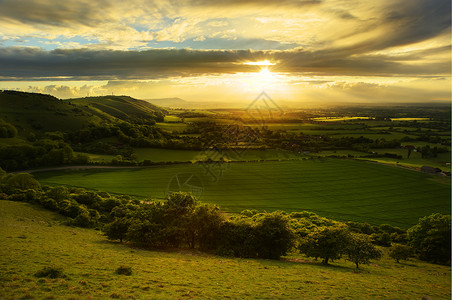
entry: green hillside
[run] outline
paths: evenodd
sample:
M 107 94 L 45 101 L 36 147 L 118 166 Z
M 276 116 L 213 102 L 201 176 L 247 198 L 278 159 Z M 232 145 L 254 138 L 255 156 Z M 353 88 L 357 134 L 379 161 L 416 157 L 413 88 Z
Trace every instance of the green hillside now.
M 34 93 L 29 93 L 10 91 L 2 91 L 0 94 L 0 118 L 14 125 L 18 130 L 20 134 L 39 131 L 68 131 L 80 129 L 86 127 L 91 123 L 98 123 L 102 121 L 111 120 L 108 116 L 99 116 L 84 108 L 79 107 L 67 101 L 61 100 L 49 95 Z
M 60 131 L 64 132 L 77 130 L 88 127 L 91 124 L 98 124 L 104 122 L 110 123 L 119 120 L 133 121 L 137 120 L 156 121 L 163 120 L 163 116 L 164 110 L 143 100 L 139 100 L 125 96 L 111 96 L 82 98 L 78 99 L 60 100 L 52 96 L 38 93 L 29 93 L 5 90 L 0 92 L 0 118 L 14 125 L 22 135 L 32 132 Z
M 209 299 L 215 298 L 252 299 L 257 298 L 306 299 L 420 299 L 425 296 L 431 299 L 450 299 L 450 267 L 430 264 L 413 259 L 397 264 L 385 254 L 383 258 L 357 272 L 352 262 L 340 260 L 329 266 L 297 254 L 291 255 L 280 261 L 252 259 L 233 259 L 184 250 L 169 252 L 143 250 L 107 241 L 105 237 L 94 230 L 76 228 L 60 225 L 64 218 L 56 214 L 25 203 L 0 200 L 0 299 L 91 299 L 124 298 L 137 299 L 186 299 L 190 298 Z M 61 267 L 65 278 L 38 278 L 33 275 L 47 266 Z M 116 275 L 115 270 L 121 266 L 132 267 L 132 276 Z
M 372 223 L 376 225 L 384 223 L 407 228 L 415 224 L 419 218 L 436 212 L 448 214 L 450 210 L 450 183 L 445 177 L 429 175 L 420 172 L 362 161 L 335 159 L 249 163 L 225 163 L 223 173 L 214 183 L 211 176 L 207 176 L 203 167 L 195 164 L 188 164 L 155 166 L 147 168 L 74 170 L 45 172 L 34 174 L 42 184 L 49 184 L 77 186 L 123 194 L 129 194 L 144 197 L 163 198 L 171 180 L 177 176 L 182 183 L 189 173 L 200 180 L 191 184 L 203 187 L 202 201 L 218 204 L 227 212 L 238 212 L 250 208 L 269 211 L 280 210 L 289 212 L 306 210 L 315 212 L 322 216 L 340 220 L 349 220 Z
M 89 109 L 93 111 L 101 112 L 113 117 L 124 120 L 137 119 L 143 119 L 150 118 L 155 119 L 157 118 L 163 122 L 163 114 L 165 110 L 146 101 L 140 100 L 127 96 L 111 96 L 91 97 L 72 99 L 67 99 L 72 103 Z

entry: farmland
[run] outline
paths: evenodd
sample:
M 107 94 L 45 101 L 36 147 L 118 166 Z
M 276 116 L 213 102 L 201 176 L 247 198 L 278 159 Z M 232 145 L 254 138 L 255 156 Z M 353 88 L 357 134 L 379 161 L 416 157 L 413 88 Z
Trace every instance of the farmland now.
M 176 175 L 191 174 L 200 180 L 195 185 L 203 187 L 202 201 L 218 204 L 227 212 L 238 212 L 250 208 L 269 211 L 280 210 L 289 211 L 312 211 L 324 216 L 340 220 L 350 220 L 380 224 L 385 223 L 407 228 L 416 223 L 419 218 L 434 212 L 446 213 L 450 212 L 450 184 L 447 180 L 438 182 L 439 176 L 429 175 L 415 171 L 367 162 L 341 159 L 315 159 L 313 160 L 275 161 L 248 163 L 230 163 L 221 165 L 224 169 L 215 182 L 213 177 L 206 175 L 202 164 L 185 164 L 154 166 L 146 168 L 95 170 L 73 170 L 36 173 L 36 177 L 42 184 L 78 186 L 98 190 L 105 190 L 113 193 L 128 194 L 140 197 L 163 198 L 171 181 Z

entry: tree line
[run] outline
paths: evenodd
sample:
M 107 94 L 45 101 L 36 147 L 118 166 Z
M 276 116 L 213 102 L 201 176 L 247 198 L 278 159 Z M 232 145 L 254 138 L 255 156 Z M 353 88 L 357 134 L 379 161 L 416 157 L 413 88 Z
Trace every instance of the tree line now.
M 189 248 L 225 256 L 255 258 L 277 259 L 293 251 L 297 251 L 309 257 L 320 258 L 325 265 L 343 257 L 354 263 L 357 268 L 362 264 L 367 264 L 370 260 L 380 258 L 382 254 L 381 247 L 388 247 L 390 256 L 399 261 L 415 255 L 420 259 L 435 263 L 450 264 L 450 215 L 435 214 L 421 218 L 416 225 L 407 230 L 387 225 L 373 226 L 367 223 L 351 222 L 340 222 L 325 218 L 311 212 L 299 212 L 287 213 L 280 211 L 270 213 L 247 210 L 235 215 L 226 215 L 218 206 L 200 202 L 190 194 L 180 192 L 171 194 L 165 201 L 139 200 L 123 195 L 111 195 L 106 192 L 96 192 L 78 188 L 42 186 L 28 173 L 7 174 L 0 168 L 0 200 L 20 201 L 38 204 L 50 210 L 55 211 L 67 217 L 66 225 L 101 229 L 108 239 L 128 243 L 147 248 Z

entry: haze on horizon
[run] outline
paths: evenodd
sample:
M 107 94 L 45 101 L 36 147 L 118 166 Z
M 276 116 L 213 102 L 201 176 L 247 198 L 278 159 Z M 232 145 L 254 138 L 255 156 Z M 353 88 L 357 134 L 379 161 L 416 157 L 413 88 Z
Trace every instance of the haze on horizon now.
M 451 90 L 451 2 L 447 0 L 351 1 L 339 0 L 285 0 L 279 1 L 235 0 L 225 1 L 190 0 L 158 1 L 81 0 L 71 1 L 43 0 L 1 0 L 0 5 L 0 89 L 10 89 L 51 94 L 60 98 L 68 98 L 114 94 L 123 94 L 142 99 L 178 97 L 193 101 L 208 101 L 253 100 L 263 89 L 274 99 L 302 102 L 357 102 L 361 103 L 412 102 L 450 102 Z

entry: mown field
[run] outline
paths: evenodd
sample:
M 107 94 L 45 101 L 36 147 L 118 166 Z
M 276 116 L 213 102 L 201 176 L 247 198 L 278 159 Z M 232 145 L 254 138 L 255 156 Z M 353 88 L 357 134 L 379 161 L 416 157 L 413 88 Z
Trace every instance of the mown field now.
M 145 168 L 68 170 L 35 173 L 36 178 L 43 184 L 77 186 L 123 194 L 129 194 L 142 197 L 163 198 L 168 190 L 177 190 L 177 179 L 182 190 L 190 191 L 193 186 L 202 188 L 201 201 L 219 204 L 226 212 L 238 212 L 250 208 L 269 211 L 280 210 L 289 211 L 312 211 L 326 217 L 341 220 L 350 220 L 380 224 L 385 223 L 407 228 L 417 223 L 418 218 L 437 212 L 446 214 L 450 213 L 450 182 L 443 177 L 425 174 L 420 172 L 370 162 L 340 159 L 317 159 L 313 160 L 281 161 L 253 163 L 232 163 L 220 165 L 223 169 L 221 174 L 215 165 L 184 164 L 155 166 Z M 217 178 L 205 173 L 209 169 Z M 192 175 L 191 181 L 186 180 Z
M 331 266 L 324 266 L 319 262 L 294 254 L 280 261 L 270 260 L 226 258 L 197 252 L 183 251 L 153 251 L 138 249 L 116 243 L 109 242 L 97 231 L 59 225 L 63 217 L 29 204 L 1 200 L 0 208 L 0 299 L 64 299 L 115 298 L 144 299 L 229 298 L 238 299 L 248 298 L 327 299 L 420 299 L 425 296 L 431 299 L 450 299 L 450 267 L 428 264 L 414 259 L 397 264 L 385 254 L 381 260 L 373 262 L 357 271 L 352 263 L 343 260 L 335 261 Z M 61 267 L 66 278 L 37 278 L 33 274 L 47 266 Z M 132 267 L 132 276 L 118 275 L 114 271 L 121 266 Z
M 210 157 L 203 151 L 197 150 L 157 149 L 159 148 L 135 148 L 133 152 L 137 155 L 138 161 L 149 160 L 156 162 L 186 162 L 198 160 L 205 160 Z M 227 159 L 233 161 L 269 160 L 286 159 L 294 159 L 300 157 L 295 153 L 283 150 L 273 149 L 260 150 L 256 149 L 248 149 L 239 155 L 236 151 L 230 150 L 224 150 L 223 156 Z

